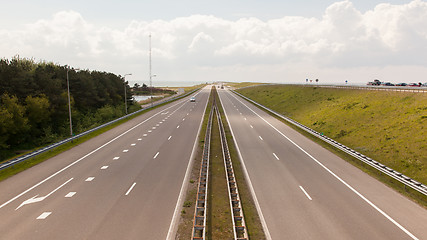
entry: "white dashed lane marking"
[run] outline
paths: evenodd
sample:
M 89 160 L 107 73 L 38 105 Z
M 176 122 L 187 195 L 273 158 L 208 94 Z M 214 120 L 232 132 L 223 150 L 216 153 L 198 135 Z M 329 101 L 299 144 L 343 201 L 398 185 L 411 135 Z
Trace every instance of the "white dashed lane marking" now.
M 94 180 L 96 178 L 94 177 L 89 177 L 84 181 L 89 182 L 90 182 Z
M 101 170 L 104 170 L 108 168 L 110 166 L 103 166 L 102 165 Z
M 70 198 L 74 196 L 76 193 L 77 192 L 70 192 L 66 195 L 65 196 L 66 198 Z
M 122 151 L 125 153 L 129 151 L 130 150 L 126 149 Z
M 117 160 L 121 157 L 114 157 L 113 160 Z
M 42 213 L 38 218 L 37 216 L 37 220 L 43 220 L 47 218 L 52 212 L 46 212 Z

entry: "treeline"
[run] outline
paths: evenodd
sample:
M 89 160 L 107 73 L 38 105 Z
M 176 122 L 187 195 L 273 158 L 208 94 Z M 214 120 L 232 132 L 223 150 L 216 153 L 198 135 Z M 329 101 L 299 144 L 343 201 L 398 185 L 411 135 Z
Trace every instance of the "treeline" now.
M 68 74 L 72 114 L 73 132 L 78 133 L 124 115 L 125 111 L 124 96 L 125 88 L 129 99 L 128 106 L 128 113 L 140 108 L 132 103 L 129 85 L 124 85 L 122 77 L 111 73 L 85 70 L 79 71 L 52 63 L 41 62 L 37 63 L 31 59 L 22 59 L 16 57 L 10 60 L 6 59 L 0 59 L 0 161 L 12 156 L 20 151 L 48 144 L 70 136 L 67 84 L 67 70 Z
M 153 94 L 154 95 L 163 94 L 167 94 L 171 95 L 176 94 L 176 92 L 172 90 L 168 89 L 157 88 L 153 87 L 149 87 L 144 83 L 142 86 L 137 83 L 135 83 L 132 89 L 132 92 L 136 95 L 149 95 Z

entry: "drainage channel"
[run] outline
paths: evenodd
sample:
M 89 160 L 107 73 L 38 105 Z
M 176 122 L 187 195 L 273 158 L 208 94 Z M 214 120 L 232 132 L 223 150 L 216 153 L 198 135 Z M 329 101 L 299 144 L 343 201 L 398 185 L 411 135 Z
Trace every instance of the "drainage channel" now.
M 224 128 L 218 108 L 215 106 L 216 113 L 218 121 L 221 143 L 223 153 L 225 172 L 226 170 L 226 175 L 228 190 L 231 212 L 233 221 L 233 227 L 234 239 L 239 240 L 247 240 L 248 236 L 245 222 L 241 204 L 240 197 L 235 177 L 232 163 L 228 146 L 227 142 Z
M 195 211 L 193 222 L 192 237 L 193 240 L 200 239 L 206 239 L 206 230 L 207 208 L 208 184 L 209 166 L 210 144 L 211 136 L 212 122 L 214 109 L 212 106 L 210 113 L 206 130 L 201 164 L 198 184 Z

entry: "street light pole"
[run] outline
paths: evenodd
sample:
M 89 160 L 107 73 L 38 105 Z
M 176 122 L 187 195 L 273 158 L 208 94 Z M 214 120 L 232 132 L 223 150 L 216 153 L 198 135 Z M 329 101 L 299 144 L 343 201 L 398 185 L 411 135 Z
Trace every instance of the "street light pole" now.
M 128 114 L 127 109 L 127 101 L 126 88 L 126 84 L 125 77 L 133 74 L 131 73 L 127 74 L 126 73 L 123 77 L 124 85 L 124 91 L 125 101 L 124 99 L 125 103 L 125 112 L 126 116 Z
M 70 130 L 70 134 L 71 138 L 73 136 L 72 121 L 71 107 L 70 96 L 69 79 L 69 72 L 70 68 L 71 67 L 67 66 L 67 86 L 68 100 L 69 114 Z M 73 69 L 76 70 L 80 70 L 78 69 Z

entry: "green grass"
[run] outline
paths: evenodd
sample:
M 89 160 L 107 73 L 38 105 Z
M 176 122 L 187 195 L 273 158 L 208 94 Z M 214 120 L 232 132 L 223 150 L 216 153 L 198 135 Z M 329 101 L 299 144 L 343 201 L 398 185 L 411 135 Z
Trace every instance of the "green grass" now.
M 244 82 L 238 83 L 230 82 L 225 84 L 225 85 L 232 87 L 236 89 L 246 87 L 260 85 L 265 83 L 248 82 Z
M 226 175 L 225 170 L 218 124 L 216 114 L 214 114 L 212 125 L 210 156 L 209 177 L 208 197 L 207 228 L 207 239 L 233 239 L 233 227 L 228 192 Z

